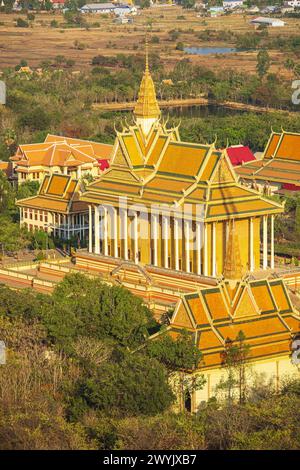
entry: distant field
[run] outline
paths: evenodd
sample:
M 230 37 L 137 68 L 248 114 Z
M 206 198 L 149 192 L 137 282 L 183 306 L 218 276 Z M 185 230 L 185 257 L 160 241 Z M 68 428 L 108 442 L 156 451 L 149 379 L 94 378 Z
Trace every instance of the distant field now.
M 98 22 L 100 27 L 92 27 L 88 30 L 75 28 L 71 29 L 54 28 L 50 27 L 50 22 L 54 19 L 60 23 L 64 22 L 61 14 L 45 13 L 37 15 L 31 28 L 15 28 L 13 19 L 26 16 L 18 13 L 10 14 L 0 13 L 0 68 L 16 65 L 22 59 L 27 60 L 30 66 L 35 67 L 39 65 L 42 60 L 52 59 L 59 54 L 75 60 L 74 70 L 90 66 L 92 58 L 97 54 L 112 55 L 119 53 L 134 54 L 143 53 L 143 44 L 145 27 L 146 23 L 152 20 L 152 34 L 159 37 L 160 43 L 151 46 L 152 50 L 159 53 L 167 68 L 173 67 L 176 61 L 184 57 L 188 57 L 195 63 L 212 68 L 220 69 L 229 68 L 237 70 L 242 69 L 253 73 L 256 65 L 256 52 L 242 52 L 218 56 L 200 56 L 188 55 L 175 49 L 177 41 L 183 42 L 187 46 L 220 46 L 229 44 L 223 41 L 204 43 L 197 38 L 197 33 L 206 29 L 244 33 L 253 31 L 253 27 L 249 23 L 251 16 L 234 15 L 215 18 L 197 18 L 196 12 L 184 10 L 179 6 L 155 8 L 143 11 L 134 18 L 134 23 L 130 25 L 115 25 L 112 18 L 104 18 L 99 15 L 92 15 L 87 18 L 90 24 Z M 286 19 L 287 25 L 282 28 L 269 28 L 269 36 L 278 35 L 284 36 L 300 34 L 300 19 Z M 283 69 L 283 64 L 288 56 L 278 51 L 270 52 L 272 60 L 271 72 L 281 72 L 288 76 L 289 72 Z M 172 42 L 168 33 L 173 29 L 181 29 L 180 39 Z M 82 42 L 86 46 L 84 50 L 78 50 L 74 48 L 74 40 Z

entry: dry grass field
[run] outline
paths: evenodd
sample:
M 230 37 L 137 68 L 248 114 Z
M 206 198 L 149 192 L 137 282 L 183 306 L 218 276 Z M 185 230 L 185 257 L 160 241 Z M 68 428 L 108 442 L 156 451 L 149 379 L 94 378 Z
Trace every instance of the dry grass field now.
M 249 23 L 251 16 L 235 15 L 212 18 L 198 18 L 196 12 L 184 10 L 178 6 L 152 8 L 141 12 L 134 19 L 133 25 L 118 25 L 114 23 L 113 18 L 104 18 L 99 15 L 91 15 L 86 18 L 91 25 L 89 29 L 76 28 L 68 29 L 60 27 L 54 28 L 49 25 L 54 18 L 60 25 L 65 21 L 60 13 L 45 13 L 37 14 L 34 21 L 29 28 L 16 28 L 14 20 L 18 17 L 27 17 L 18 13 L 10 14 L 0 13 L 0 69 L 9 66 L 15 66 L 21 59 L 25 59 L 31 67 L 37 67 L 42 60 L 52 59 L 58 55 L 63 55 L 68 58 L 75 60 L 74 70 L 90 66 L 92 58 L 97 54 L 114 55 L 118 53 L 133 54 L 142 53 L 145 27 L 146 24 L 151 24 L 152 34 L 159 37 L 159 43 L 151 45 L 151 49 L 159 53 L 167 68 L 173 67 L 175 63 L 183 57 L 188 57 L 195 63 L 212 68 L 220 69 L 229 68 L 237 70 L 241 69 L 254 73 L 256 62 L 256 52 L 241 52 L 223 55 L 198 56 L 192 55 L 176 50 L 176 42 L 183 42 L 185 46 L 231 46 L 223 41 L 205 43 L 197 38 L 197 34 L 207 29 L 222 31 L 233 31 L 237 33 L 245 33 L 253 31 L 253 27 Z M 285 28 L 269 28 L 269 36 L 279 35 L 283 36 L 299 34 L 300 26 L 300 19 L 287 19 Z M 283 64 L 288 56 L 278 51 L 270 51 L 272 65 L 270 71 L 288 74 L 283 69 Z M 172 41 L 168 32 L 174 29 L 181 29 L 180 38 L 176 41 Z M 85 45 L 84 50 L 78 50 L 73 46 L 76 39 Z M 94 22 L 100 23 L 100 27 L 93 27 Z

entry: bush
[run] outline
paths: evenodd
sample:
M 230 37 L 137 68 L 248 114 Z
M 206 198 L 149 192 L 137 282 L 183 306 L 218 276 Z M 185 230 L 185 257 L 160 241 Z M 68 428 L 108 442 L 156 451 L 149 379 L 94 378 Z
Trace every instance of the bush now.
M 178 42 L 176 46 L 176 50 L 178 50 L 183 51 L 184 49 L 184 43 L 182 42 Z
M 29 23 L 25 20 L 21 18 L 17 18 L 16 23 L 16 27 L 20 27 L 27 28 L 29 27 Z
M 19 121 L 19 125 L 22 127 L 27 127 L 33 130 L 42 130 L 46 129 L 50 126 L 51 122 L 51 117 L 44 108 L 38 106 L 26 112 L 26 113 L 20 116 Z

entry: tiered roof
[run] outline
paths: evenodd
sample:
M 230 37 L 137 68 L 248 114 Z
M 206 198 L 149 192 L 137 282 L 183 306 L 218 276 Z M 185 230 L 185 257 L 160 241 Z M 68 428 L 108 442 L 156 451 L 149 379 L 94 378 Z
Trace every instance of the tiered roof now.
M 25 168 L 41 166 L 44 167 L 75 167 L 82 166 L 82 168 L 94 166 L 99 166 L 99 160 L 109 159 L 112 148 L 111 145 L 59 136 L 53 135 L 48 135 L 43 143 L 20 145 L 15 156 L 11 157 L 11 160 L 17 163 L 17 172 Z
M 203 288 L 193 294 L 186 294 L 177 305 L 169 326 L 162 332 L 152 336 L 152 339 L 158 338 L 161 334 L 169 333 L 174 339 L 184 329 L 194 335 L 195 341 L 204 356 L 200 368 L 210 368 L 222 366 L 224 349 L 229 339 L 234 343 L 241 330 L 246 337 L 245 341 L 250 347 L 250 359 L 258 360 L 280 355 L 287 355 L 290 351 L 290 343 L 293 336 L 300 331 L 300 317 L 298 312 L 294 309 L 287 290 L 281 279 L 252 281 L 241 280 L 236 283 L 226 280 L 220 281 L 217 287 Z
M 263 154 L 263 158 L 260 160 L 252 161 L 243 165 L 235 170 L 242 177 L 253 180 L 258 179 L 274 182 L 292 184 L 300 187 L 300 134 L 282 131 L 282 133 L 278 133 L 272 132 Z
M 71 213 L 81 213 L 87 211 L 88 207 L 86 203 L 79 200 L 80 188 L 79 181 L 72 178 L 71 176 L 58 174 L 54 174 L 45 176 L 40 187 L 38 194 L 35 196 L 17 201 L 16 204 L 21 207 L 27 207 L 35 209 L 47 210 L 64 214 Z
M 167 128 L 166 124 L 156 119 L 147 137 L 138 123 L 123 127 L 122 131 L 118 132 L 112 153 L 110 168 L 87 187 L 87 191 L 83 194 L 82 199 L 88 202 L 95 202 L 99 201 L 109 203 L 117 202 L 120 196 L 126 196 L 129 203 L 141 203 L 147 206 L 154 203 L 162 203 L 176 208 L 186 203 L 201 203 L 205 205 L 205 218 L 212 220 L 243 217 L 247 214 L 251 215 L 282 212 L 282 206 L 272 201 L 265 199 L 257 192 L 241 185 L 225 152 L 217 151 L 214 144 L 195 144 L 181 141 L 178 128 Z

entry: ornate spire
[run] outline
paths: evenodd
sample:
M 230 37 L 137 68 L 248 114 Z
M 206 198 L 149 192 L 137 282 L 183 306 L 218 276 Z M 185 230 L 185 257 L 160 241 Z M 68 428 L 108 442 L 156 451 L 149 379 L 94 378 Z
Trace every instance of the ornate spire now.
M 134 113 L 137 118 L 149 119 L 157 119 L 160 115 L 160 110 L 157 102 L 155 88 L 149 69 L 148 46 L 148 39 L 146 34 L 145 49 L 145 69 L 141 83 L 137 102 L 134 111 Z
M 236 234 L 234 219 L 228 223 L 230 224 L 229 229 L 229 233 L 226 250 L 226 254 L 223 274 L 225 279 L 232 280 L 236 280 L 236 281 L 241 279 L 243 275 L 243 269 L 240 256 L 240 252 L 237 232 Z

